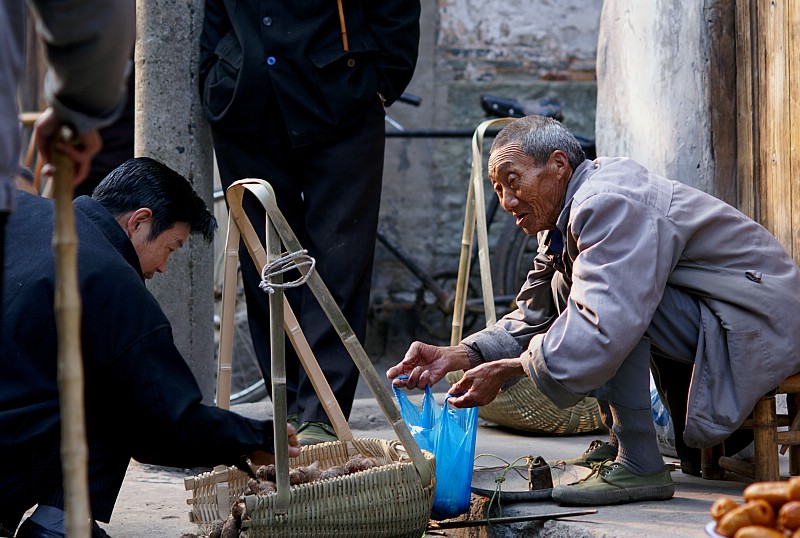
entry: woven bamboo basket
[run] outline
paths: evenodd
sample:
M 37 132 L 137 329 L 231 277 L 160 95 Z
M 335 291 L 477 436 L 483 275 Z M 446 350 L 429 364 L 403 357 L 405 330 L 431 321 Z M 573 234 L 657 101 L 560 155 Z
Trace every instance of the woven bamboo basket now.
M 275 509 L 276 494 L 258 495 L 245 495 L 249 476 L 234 467 L 214 471 L 187 479 L 187 489 L 193 490 L 190 519 L 207 535 L 213 521 L 226 518 L 231 505 L 242 498 L 246 504 L 246 516 L 241 525 L 249 538 L 268 537 L 422 537 L 427 526 L 434 498 L 435 482 L 424 488 L 419 476 L 399 442 L 376 439 L 353 439 L 303 447 L 300 457 L 289 460 L 292 467 L 310 464 L 316 460 L 322 469 L 344 464 L 351 455 L 358 453 L 375 459 L 381 466 L 349 475 L 295 486 L 290 489 L 289 512 L 280 516 Z M 433 471 L 433 454 L 423 452 L 429 460 Z
M 484 420 L 506 427 L 527 432 L 560 435 L 567 435 L 593 432 L 605 428 L 600 417 L 599 406 L 595 398 L 586 397 L 574 406 L 562 410 L 538 390 L 532 380 L 526 377 L 498 395 L 493 402 L 480 408 L 479 415 Z
M 420 450 L 369 359 L 320 277 L 306 265 L 297 265 L 305 279 L 300 283 L 308 285 L 333 325 L 400 440 L 355 439 L 298 323 L 280 288 L 270 293 L 273 416 L 275 439 L 285 437 L 287 412 L 283 339 L 288 336 L 338 436 L 338 441 L 302 447 L 298 458 L 288 458 L 288 445 L 275 444 L 276 492 L 262 495 L 247 495 L 249 476 L 235 467 L 219 467 L 210 472 L 186 479 L 185 489 L 192 492 L 190 518 L 207 535 L 213 522 L 227 519 L 233 505 L 243 499 L 246 507 L 241 529 L 248 538 L 268 537 L 406 537 L 420 538 L 425 532 L 433 505 L 435 485 L 435 460 L 433 454 Z M 259 179 L 245 179 L 234 183 L 226 193 L 230 208 L 223 290 L 217 388 L 217 406 L 229 408 L 232 340 L 234 320 L 236 269 L 240 236 L 258 268 L 270 269 L 270 259 L 280 261 L 279 241 L 295 253 L 304 252 L 276 204 L 273 191 L 267 182 Z M 291 468 L 318 462 L 320 469 L 343 465 L 355 454 L 374 458 L 381 466 L 343 476 L 289 487 L 288 473 Z M 252 225 L 244 214 L 241 199 L 247 190 L 263 205 L 267 215 L 267 249 L 262 247 Z M 280 277 L 271 284 L 282 283 Z

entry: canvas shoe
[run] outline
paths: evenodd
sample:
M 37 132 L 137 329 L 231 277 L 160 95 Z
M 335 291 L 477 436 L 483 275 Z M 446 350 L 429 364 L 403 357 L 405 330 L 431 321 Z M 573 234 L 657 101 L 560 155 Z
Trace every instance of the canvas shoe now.
M 592 474 L 577 483 L 557 486 L 552 490 L 552 499 L 560 504 L 572 505 L 596 506 L 646 501 L 668 500 L 674 496 L 674 485 L 670 475 L 670 468 L 666 466 L 661 470 L 649 475 L 637 475 L 619 463 L 609 460 L 596 465 Z
M 609 443 L 597 439 L 592 441 L 582 456 L 572 459 L 559 462 L 568 465 L 573 465 L 588 468 L 607 460 L 614 460 L 617 455 L 617 448 Z
M 297 437 L 301 445 L 305 446 L 310 445 L 338 440 L 336 433 L 332 426 L 321 422 L 305 422 L 297 429 Z

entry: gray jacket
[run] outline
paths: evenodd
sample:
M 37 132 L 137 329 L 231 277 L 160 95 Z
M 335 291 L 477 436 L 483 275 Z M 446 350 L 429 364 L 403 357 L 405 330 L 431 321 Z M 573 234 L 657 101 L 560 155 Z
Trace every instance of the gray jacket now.
M 540 252 L 517 298 L 518 309 L 499 320 L 497 324 L 463 340 L 477 345 L 487 360 L 522 355 L 526 371 L 542 391 L 561 407 L 573 405 L 582 397 L 611 379 L 621 364 L 641 340 L 668 284 L 690 292 L 699 299 L 702 329 L 691 382 L 684 440 L 691 446 L 710 446 L 725 438 L 742 423 L 760 397 L 800 368 L 800 272 L 788 253 L 767 230 L 724 202 L 679 182 L 657 176 L 630 159 L 604 158 L 580 164 L 570 182 L 558 226 L 564 239 L 563 252 L 552 253 L 540 240 Z M 559 269 L 571 285 L 567 308 L 559 315 L 553 301 L 551 279 Z

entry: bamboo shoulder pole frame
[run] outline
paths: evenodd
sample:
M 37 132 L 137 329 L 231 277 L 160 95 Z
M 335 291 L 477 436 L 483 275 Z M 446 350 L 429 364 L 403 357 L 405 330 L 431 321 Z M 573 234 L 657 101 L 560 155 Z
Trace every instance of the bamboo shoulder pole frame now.
M 235 282 L 236 260 L 240 235 L 251 257 L 260 268 L 280 256 L 280 242 L 291 252 L 301 251 L 302 247 L 277 206 L 272 188 L 266 181 L 258 179 L 243 179 L 232 184 L 225 193 L 230 209 L 226 255 L 225 280 L 223 286 L 223 320 L 220 338 L 220 383 L 228 385 L 221 392 L 218 385 L 218 406 L 222 398 L 229 401 L 233 307 L 233 299 L 226 300 L 226 293 L 231 296 L 230 282 Z M 283 331 L 285 330 L 341 440 L 353 440 L 352 433 L 288 303 L 284 299 L 283 294 L 278 287 L 270 297 L 273 392 L 275 439 L 286 439 L 285 373 L 283 369 Z M 408 454 L 424 486 L 431 483 L 433 476 L 429 465 L 405 424 L 389 392 L 383 385 L 375 368 L 325 285 L 317 273 L 299 265 L 298 269 L 307 279 L 307 284 L 325 312 Z M 245 190 L 254 195 L 266 212 L 267 249 L 266 253 L 241 206 Z M 276 442 L 276 467 L 279 481 L 283 473 L 288 478 L 288 448 Z M 288 505 L 288 482 L 284 485 L 277 483 L 277 505 L 285 510 Z M 281 362 L 276 371 L 276 362 Z
M 88 478 L 88 450 L 86 440 L 84 392 L 84 375 L 81 344 L 81 303 L 78 283 L 77 260 L 77 239 L 74 222 L 73 191 L 74 164 L 68 156 L 54 149 L 53 154 L 54 175 L 53 180 L 55 197 L 54 214 L 53 247 L 55 260 L 55 288 L 54 309 L 56 317 L 58 346 L 57 361 L 57 370 L 61 411 L 61 453 L 63 477 L 65 519 L 67 536 L 87 536 L 91 535 Z M 66 127 L 58 134 L 62 143 L 71 144 L 74 137 L 72 131 Z
M 486 130 L 491 127 L 503 125 L 513 122 L 515 118 L 499 118 L 482 122 L 475 131 L 472 140 L 472 160 L 461 246 L 460 260 L 455 295 L 450 345 L 456 345 L 461 342 L 472 251 L 476 225 L 477 223 L 478 253 L 486 326 L 492 326 L 496 321 L 496 317 L 488 247 L 488 236 L 483 185 L 483 141 Z

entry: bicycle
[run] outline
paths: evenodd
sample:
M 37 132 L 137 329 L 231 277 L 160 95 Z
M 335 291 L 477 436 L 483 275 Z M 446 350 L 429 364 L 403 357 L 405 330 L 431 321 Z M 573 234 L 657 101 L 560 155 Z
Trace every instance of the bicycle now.
M 413 302 L 397 302 L 372 305 L 373 311 L 396 309 L 413 309 L 419 333 L 414 336 L 434 344 L 445 344 L 449 342 L 457 276 L 457 271 L 428 272 L 380 226 L 377 233 L 377 242 L 397 259 L 420 283 Z M 537 248 L 536 238 L 527 235 L 517 227 L 512 216 L 498 210 L 500 201 L 492 195 L 486 207 L 487 228 L 501 226 L 492 253 L 492 273 L 495 277 L 494 303 L 498 316 L 513 310 L 513 300 L 530 267 Z M 244 309 L 243 291 L 240 284 L 237 288 L 240 296 L 237 305 L 234 336 L 234 362 L 230 400 L 233 404 L 259 401 L 267 396 L 267 389 L 251 342 Z M 482 95 L 481 105 L 488 116 L 501 117 L 521 117 L 528 114 L 535 113 L 561 119 L 561 103 L 554 99 L 543 99 L 529 104 L 488 95 Z M 464 327 L 465 334 L 480 327 L 478 322 L 483 319 L 484 311 L 476 260 L 478 255 L 476 250 L 471 255 L 472 260 Z M 447 138 L 470 139 L 474 132 L 470 130 L 409 130 L 387 115 L 387 138 Z M 214 194 L 214 210 L 221 227 L 228 221 L 223 190 L 216 190 Z M 220 269 L 224 253 L 219 253 L 215 260 L 215 297 L 217 304 L 221 297 L 222 286 Z M 591 139 L 578 137 L 589 158 L 594 158 L 594 143 Z M 398 101 L 414 106 L 419 106 L 421 98 L 405 92 Z M 219 329 L 219 316 L 215 315 L 216 328 Z M 224 243 L 224 229 L 218 235 Z M 494 136 L 495 130 L 487 132 L 487 136 Z M 372 314 L 380 318 L 380 311 Z

